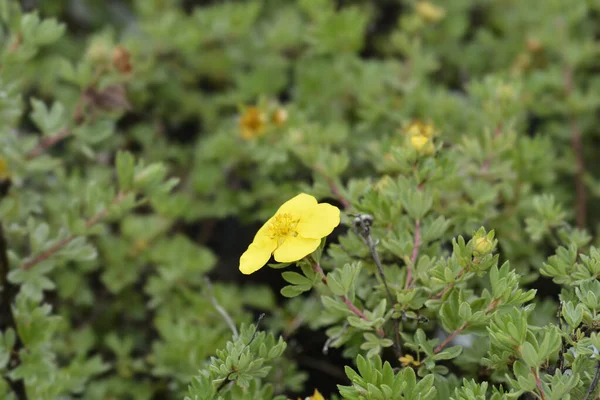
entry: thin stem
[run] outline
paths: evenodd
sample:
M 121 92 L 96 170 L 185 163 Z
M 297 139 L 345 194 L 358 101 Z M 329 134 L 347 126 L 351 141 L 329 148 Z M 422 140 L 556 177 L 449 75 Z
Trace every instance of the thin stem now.
M 576 158 L 576 171 L 575 175 L 576 197 L 576 220 L 578 228 L 583 229 L 586 224 L 586 216 L 587 212 L 586 207 L 586 191 L 584 182 L 585 166 L 583 154 L 582 134 L 576 119 L 571 115 L 568 116 L 571 133 L 571 146 Z M 574 86 L 573 79 L 573 72 L 571 67 L 568 66 L 564 68 L 564 81 L 565 93 L 567 97 L 572 95 Z
M 412 283 L 412 279 L 413 271 L 415 267 L 419 252 L 421 243 L 421 227 L 420 220 L 417 219 L 415 222 L 415 228 L 413 248 L 411 258 L 411 263 L 407 267 L 407 276 L 405 286 L 405 290 L 410 288 Z
M 455 286 L 457 280 L 461 278 L 467 271 L 467 267 L 463 267 L 459 272 L 459 274 L 455 277 L 455 281 L 449 284 L 441 291 L 437 294 L 431 297 L 433 299 L 437 299 L 442 298 L 445 293 Z
M 18 330 L 12 309 L 12 305 L 17 292 L 17 288 L 9 282 L 7 277 L 10 269 L 8 254 L 8 246 L 1 223 L 0 226 L 0 284 L 1 288 L 0 293 L 0 331 L 5 332 L 10 328 L 17 334 L 16 343 L 10 354 L 10 360 L 8 364 L 9 369 L 13 369 L 20 364 L 20 359 L 19 354 L 22 347 L 22 342 L 18 335 Z M 13 380 L 7 377 L 7 381 L 13 393 L 18 400 L 27 400 L 27 394 L 23 380 Z
M 343 296 L 339 296 L 346 305 L 351 312 L 360 318 L 368 322 L 370 322 L 369 318 L 359 309 L 356 307 L 346 295 L 341 295 Z M 325 274 L 320 265 L 313 260 L 310 260 L 314 270 L 321 276 L 321 281 L 328 287 L 328 283 L 327 278 Z M 381 328 L 377 329 L 377 333 L 380 337 L 384 337 L 386 335 Z
M 69 128 L 65 128 L 60 131 L 54 135 L 43 139 L 39 142 L 37 146 L 27 154 L 26 159 L 29 160 L 36 158 L 40 155 L 47 149 L 66 138 L 72 134 L 72 130 L 68 129 Z
M 482 166 L 480 170 L 482 172 L 487 172 L 490 166 L 493 157 L 490 155 L 486 160 Z M 496 138 L 501 135 L 502 131 L 502 125 L 498 124 L 495 129 L 494 132 L 494 138 Z
M 596 371 L 593 379 L 584 399 L 585 400 L 589 400 L 596 389 L 600 380 L 600 360 L 599 360 L 596 366 Z
M 545 393 L 543 389 L 541 381 L 539 375 L 536 370 L 537 369 L 531 368 L 531 371 L 535 378 L 536 384 L 536 386 L 539 392 L 540 392 L 541 400 L 546 400 Z
M 434 353 L 438 353 L 446 347 L 451 341 L 455 339 L 455 337 L 462 333 L 469 325 L 469 323 L 468 322 L 464 322 L 461 326 L 452 332 L 450 336 L 449 336 L 439 345 L 434 349 Z
M 212 304 L 219 313 L 223 318 L 233 333 L 233 339 L 236 340 L 239 335 L 235 324 L 230 316 L 227 312 L 217 301 L 213 291 L 211 282 L 209 278 L 205 276 L 205 281 L 207 286 L 209 298 Z
M 21 266 L 21 268 L 27 270 L 49 258 L 77 237 L 77 235 L 71 235 L 59 241 L 49 248 L 26 261 Z M 88 229 L 95 225 L 106 217 L 108 213 L 108 207 L 91 218 L 86 222 L 85 227 Z M 119 203 L 126 197 L 126 193 L 120 192 L 112 202 L 113 205 Z
M 339 188 L 335 183 L 333 179 L 328 176 L 319 168 L 316 167 L 312 170 L 314 171 L 323 177 L 323 178 L 327 183 L 332 193 L 342 205 L 343 210 L 347 210 L 351 207 L 351 203 L 344 196 Z
M 376 249 L 376 243 L 373 239 L 370 233 L 370 229 L 373 218 L 369 216 L 366 218 L 360 216 L 355 219 L 355 228 L 363 241 L 367 246 L 376 265 L 379 276 L 383 283 L 388 299 L 390 303 L 390 307 L 394 308 L 397 303 L 392 295 L 387 283 L 382 264 Z M 400 342 L 399 323 L 398 319 L 392 318 L 394 329 L 394 349 L 397 357 L 399 358 L 402 356 L 402 352 Z
M 434 353 L 438 353 L 444 349 L 452 340 L 470 326 L 469 322 L 464 322 L 461 326 L 452 332 L 449 337 L 448 337 L 439 345 L 434 349 Z M 500 299 L 495 299 L 497 300 L 492 301 L 486 309 L 484 315 L 488 314 L 492 311 L 496 309 L 496 308 L 500 302 Z

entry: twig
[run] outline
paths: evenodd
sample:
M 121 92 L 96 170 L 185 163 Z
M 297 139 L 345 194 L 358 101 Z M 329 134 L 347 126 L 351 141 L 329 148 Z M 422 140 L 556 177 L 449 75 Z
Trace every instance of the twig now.
M 332 193 L 338 200 L 342 204 L 342 208 L 345 210 L 349 209 L 351 206 L 350 202 L 345 198 L 338 187 L 333 180 L 328 176 L 318 167 L 314 167 L 312 170 L 322 176 L 327 183 Z
M 18 335 L 18 331 L 12 308 L 12 304 L 17 292 L 17 288 L 9 282 L 7 278 L 10 268 L 8 256 L 8 247 L 1 222 L 0 224 L 0 294 L 0 331 L 4 332 L 8 329 L 13 329 L 17 336 L 15 346 L 11 353 L 8 368 L 12 370 L 20 364 L 19 352 L 23 345 Z M 27 394 L 23 380 L 13 380 L 7 377 L 7 381 L 12 391 L 18 400 L 27 400 Z
M 360 318 L 368 322 L 371 322 L 369 318 L 360 310 L 356 307 L 346 295 L 341 295 L 343 296 L 339 296 L 348 307 L 350 311 Z M 327 286 L 328 286 L 327 278 L 325 274 L 320 265 L 313 260 L 308 260 L 312 263 L 313 268 L 321 277 L 322 282 Z M 385 335 L 384 331 L 381 328 L 377 329 L 377 333 L 380 337 L 384 337 Z
M 585 400 L 589 400 L 596 389 L 597 386 L 600 380 L 600 360 L 599 360 L 596 366 L 596 371 L 593 379 L 584 399 Z
M 78 235 L 71 235 L 56 243 L 48 249 L 40 253 L 26 261 L 21 265 L 21 269 L 27 270 L 41 262 L 46 260 L 72 241 Z M 91 218 L 86 222 L 85 226 L 87 230 L 106 217 L 108 213 L 108 207 Z M 118 204 L 126 197 L 126 193 L 120 192 L 112 202 L 111 204 Z
M 441 291 L 437 294 L 431 297 L 431 299 L 438 299 L 442 297 L 448 291 L 453 287 L 455 286 L 457 280 L 461 278 L 467 271 L 467 267 L 463 267 L 459 272 L 459 274 L 455 277 L 455 281 L 449 284 Z
M 575 175 L 576 197 L 576 220 L 578 228 L 583 229 L 586 224 L 586 193 L 584 181 L 585 167 L 583 154 L 582 135 L 581 131 L 573 115 L 568 116 L 571 132 L 571 145 L 576 157 L 576 171 Z M 574 85 L 573 82 L 573 72 L 570 66 L 564 67 L 564 79 L 565 93 L 567 97 L 572 95 Z
M 397 303 L 392 295 L 387 283 L 382 265 L 376 249 L 376 243 L 373 239 L 370 233 L 370 228 L 373 222 L 373 216 L 363 214 L 356 217 L 354 221 L 354 226 L 355 230 L 369 249 L 371 255 L 377 267 L 378 274 L 384 285 L 388 299 L 390 303 L 390 307 L 393 308 Z M 394 348 L 398 358 L 402 356 L 400 341 L 399 327 L 399 323 L 398 319 L 392 318 L 394 327 Z
M 482 166 L 480 170 L 480 172 L 487 172 L 490 166 L 493 157 L 490 155 L 486 160 Z M 494 132 L 494 138 L 497 138 L 502 132 L 502 124 L 498 124 L 495 129 Z
M 454 338 L 460 334 L 471 325 L 467 322 L 464 322 L 460 327 L 455 330 L 439 345 L 434 349 L 434 354 L 438 353 L 444 349 Z M 483 315 L 487 315 L 497 307 L 501 299 L 497 299 L 492 301 L 485 311 Z
M 540 392 L 541 400 L 546 400 L 545 393 L 543 389 L 541 381 L 539 375 L 535 369 L 531 367 L 531 371 L 535 378 L 536 384 L 536 386 L 539 392 Z
M 407 276 L 405 285 L 405 289 L 411 288 L 412 280 L 413 270 L 416 264 L 416 260 L 417 260 L 421 243 L 421 229 L 420 220 L 417 219 L 415 222 L 415 228 L 413 248 L 411 258 L 411 264 L 407 266 Z
M 230 316 L 227 312 L 217 301 L 214 295 L 211 282 L 209 278 L 205 276 L 205 281 L 207 286 L 209 298 L 212 304 L 219 313 L 223 318 L 233 333 L 233 339 L 236 340 L 239 335 L 235 324 Z
M 37 146 L 27 154 L 26 159 L 29 160 L 36 158 L 40 155 L 47 149 L 66 138 L 72 134 L 72 130 L 68 129 L 69 128 L 64 128 L 54 135 L 43 139 L 39 142 Z

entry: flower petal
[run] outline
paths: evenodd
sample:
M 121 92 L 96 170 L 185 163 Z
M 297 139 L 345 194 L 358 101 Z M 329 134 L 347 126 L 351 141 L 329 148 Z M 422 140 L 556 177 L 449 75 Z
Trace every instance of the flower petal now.
M 284 203 L 277 211 L 276 214 L 283 213 L 288 213 L 295 217 L 301 217 L 305 213 L 310 210 L 318 204 L 316 198 L 310 195 L 302 193 Z
M 334 228 L 338 226 L 340 222 L 340 209 L 334 206 L 326 203 L 321 203 L 312 209 L 307 215 L 303 215 L 298 224 L 297 231 L 300 236 L 305 238 L 320 239 L 330 234 Z
M 243 254 L 240 258 L 239 270 L 244 274 L 250 274 L 257 271 L 267 263 L 276 247 L 277 247 L 277 241 L 268 238 L 262 237 L 253 242 Z
M 299 260 L 316 250 L 320 244 L 320 239 L 303 238 L 298 236 L 296 237 L 287 237 L 283 243 L 274 251 L 274 257 L 277 262 L 291 262 Z

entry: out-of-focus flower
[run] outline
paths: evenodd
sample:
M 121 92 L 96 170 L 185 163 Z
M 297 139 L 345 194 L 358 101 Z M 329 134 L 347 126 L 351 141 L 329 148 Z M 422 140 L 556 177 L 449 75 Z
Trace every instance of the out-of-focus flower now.
M 247 108 L 244 112 L 240 118 L 239 122 L 240 132 L 241 137 L 247 140 L 259 137 L 265 132 L 267 119 L 265 113 L 257 107 L 252 106 Z
M 305 398 L 305 400 L 325 400 L 323 396 L 321 394 L 317 389 L 315 389 L 313 395 Z M 303 400 L 299 398 L 298 398 L 298 400 Z
M 415 4 L 415 9 L 418 15 L 419 15 L 424 19 L 429 22 L 437 22 L 445 17 L 445 10 L 442 8 L 431 3 L 427 1 L 420 1 Z
M 417 367 L 421 365 L 420 361 L 415 360 L 413 356 L 409 354 L 406 354 L 405 356 L 398 358 L 401 363 L 403 367 L 413 366 Z
M 249 247 L 241 256 L 239 268 L 243 274 L 251 274 L 264 266 L 273 254 L 276 262 L 293 262 L 301 259 L 315 251 L 321 243 L 321 239 L 331 233 L 340 222 L 340 211 L 337 207 L 324 203 L 318 203 L 313 196 L 302 193 L 283 204 L 277 211 L 258 231 Z

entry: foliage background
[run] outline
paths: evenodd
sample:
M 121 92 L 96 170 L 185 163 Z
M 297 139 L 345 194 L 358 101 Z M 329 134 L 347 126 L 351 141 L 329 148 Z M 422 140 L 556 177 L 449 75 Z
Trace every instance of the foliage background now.
M 516 395 L 561 398 L 560 384 L 582 399 L 593 381 L 595 360 L 580 358 L 595 342 L 598 263 L 598 168 L 595 155 L 598 148 L 600 2 L 594 0 L 456 1 L 441 3 L 393 0 L 368 2 L 319 0 L 198 2 L 181 0 L 2 1 L 2 57 L 0 75 L 0 213 L 4 251 L 0 360 L 4 378 L 0 390 L 6 398 L 52 398 L 119 399 L 181 398 L 195 393 L 187 387 L 231 337 L 231 329 L 212 303 L 217 302 L 238 325 L 256 323 L 259 313 L 266 312 L 261 328 L 288 341 L 283 357 L 268 357 L 269 374 L 249 373 L 256 399 L 273 392 L 307 396 L 315 386 L 327 395 L 350 383 L 342 366 L 356 366 L 356 355 L 380 354 L 410 379 L 388 343 L 380 343 L 371 326 L 355 326 L 346 333 L 347 316 L 326 307 L 320 295 L 335 299 L 310 268 L 301 270 L 311 282 L 303 295 L 289 300 L 279 292 L 284 285 L 301 286 L 268 267 L 247 278 L 237 271 L 237 261 L 259 227 L 286 200 L 303 190 L 354 213 L 370 213 L 376 218 L 372 231 L 400 312 L 424 316 L 430 322 L 402 321 L 402 340 L 416 357 L 435 347 L 420 340 L 419 328 L 438 343 L 480 311 L 460 333 L 478 333 L 465 351 L 417 368 L 419 379 L 435 375 L 436 396 L 472 399 L 461 377 L 503 385 Z M 386 295 L 366 246 L 352 230 L 352 217 L 346 213 L 342 224 L 329 239 L 322 263 L 325 271 L 360 271 L 345 294 L 375 314 Z M 241 136 L 240 123 L 252 105 L 270 116 L 283 109 L 289 117 L 280 124 L 270 119 L 249 140 Z M 503 332 L 502 317 L 516 325 L 526 313 L 521 342 L 502 353 L 502 338 L 489 341 L 485 325 Z M 432 124 L 434 150 L 416 149 L 405 130 L 415 119 Z M 543 337 L 559 338 L 560 349 L 552 344 L 545 359 L 531 360 L 523 351 L 525 341 L 538 353 Z M 502 308 L 486 295 L 501 278 L 489 272 L 505 263 Z M 262 340 L 283 353 L 267 336 L 257 339 L 256 348 L 231 348 L 231 352 L 257 351 Z M 567 347 L 580 354 L 563 365 L 560 360 Z M 320 350 L 330 336 L 339 340 L 325 356 Z M 389 314 L 380 328 L 394 335 Z M 535 300 L 518 296 L 535 288 Z M 559 297 L 567 309 L 558 321 Z M 578 378 L 570 381 L 561 374 L 568 369 Z M 535 381 L 542 373 L 542 391 Z M 249 341 L 248 327 L 241 336 Z

